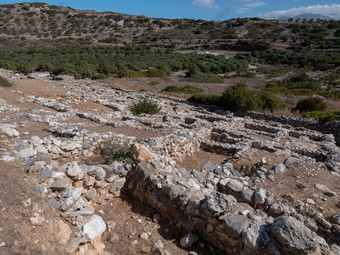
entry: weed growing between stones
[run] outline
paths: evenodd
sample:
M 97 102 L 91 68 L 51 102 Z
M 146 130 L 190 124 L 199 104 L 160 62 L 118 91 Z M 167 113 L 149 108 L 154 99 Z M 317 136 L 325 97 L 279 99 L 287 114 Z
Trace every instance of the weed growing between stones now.
M 149 100 L 144 100 L 134 104 L 131 108 L 131 110 L 133 113 L 138 115 L 139 114 L 145 113 L 146 114 L 154 114 L 158 113 L 161 109 L 157 104 L 152 102 Z
M 101 157 L 103 158 L 106 163 L 111 163 L 115 161 L 118 161 L 123 162 L 128 164 L 132 164 L 134 161 L 135 156 L 137 152 L 135 147 L 126 143 L 122 144 L 122 145 L 117 143 L 117 142 L 112 140 L 108 140 L 103 142 L 99 145 Z

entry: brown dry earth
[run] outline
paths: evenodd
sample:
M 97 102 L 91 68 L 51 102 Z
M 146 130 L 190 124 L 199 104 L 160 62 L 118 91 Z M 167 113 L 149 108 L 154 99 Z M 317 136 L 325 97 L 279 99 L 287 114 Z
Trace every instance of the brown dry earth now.
M 59 244 L 56 236 L 59 230 L 57 223 L 60 219 L 60 212 L 56 211 L 46 204 L 48 198 L 44 198 L 41 194 L 34 190 L 30 183 L 30 178 L 20 167 L 20 162 L 10 163 L 0 161 L 0 253 L 5 255 L 24 254 L 34 255 L 43 254 L 53 255 L 66 254 L 65 246 Z M 96 207 L 95 213 L 102 216 L 105 222 L 112 221 L 116 223 L 113 232 L 106 231 L 102 237 L 102 241 L 105 245 L 105 251 L 115 255 L 152 254 L 152 244 L 159 239 L 164 243 L 165 249 L 173 254 L 186 255 L 190 251 L 195 251 L 199 254 L 220 254 L 214 248 L 207 244 L 201 242 L 186 250 L 179 246 L 179 241 L 182 236 L 178 235 L 174 226 L 169 225 L 166 220 L 161 218 L 159 222 L 155 222 L 151 219 L 156 212 L 139 201 L 127 198 L 115 198 L 107 205 Z M 11 105 L 25 108 L 24 112 L 29 112 L 33 109 L 52 110 L 34 103 L 18 103 L 19 98 L 17 92 L 21 91 L 23 96 L 30 95 L 57 98 L 63 99 L 67 90 L 60 86 L 56 86 L 44 81 L 25 79 L 20 80 L 13 80 L 14 86 L 7 88 L 0 87 L 0 95 Z M 89 131 L 102 132 L 113 132 L 135 137 L 139 139 L 156 136 L 162 136 L 166 134 L 143 129 L 136 129 L 128 126 L 116 127 L 94 124 L 90 121 L 76 117 L 72 117 L 63 122 L 70 123 L 84 123 Z M 51 134 L 42 130 L 47 126 L 47 123 L 32 122 L 21 125 L 17 128 L 22 139 L 26 139 L 36 135 L 42 138 Z M 215 163 L 222 163 L 225 157 L 209 153 L 201 152 L 190 159 L 185 160 L 182 164 L 189 169 L 197 167 L 198 168 L 210 158 Z M 76 104 L 72 105 L 73 108 L 83 110 L 88 112 L 95 111 L 105 108 L 103 105 L 92 103 Z M 44 217 L 48 222 L 38 226 L 33 226 L 30 221 L 30 217 Z M 0 147 L 6 148 L 9 142 L 8 137 L 0 136 Z M 139 237 L 143 233 L 148 233 L 150 237 L 146 240 Z M 111 239 L 115 234 L 119 238 L 112 243 Z M 1 123 L 11 123 L 12 119 Z M 29 135 L 24 135 L 24 131 L 29 131 Z M 26 117 L 21 121 L 28 121 Z M 66 163 L 66 159 L 61 162 Z M 6 116 L 6 113 L 1 115 Z

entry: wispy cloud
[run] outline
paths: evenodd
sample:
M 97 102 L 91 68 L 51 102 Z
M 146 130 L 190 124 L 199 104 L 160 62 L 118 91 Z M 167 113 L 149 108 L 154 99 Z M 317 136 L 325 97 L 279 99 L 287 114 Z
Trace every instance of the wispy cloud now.
M 237 0 L 242 3 L 242 4 L 237 7 L 236 10 L 239 13 L 245 13 L 249 11 L 253 8 L 257 8 L 261 6 L 267 5 L 268 4 L 260 0 Z
M 302 14 L 306 13 L 315 14 L 319 14 L 323 15 L 328 16 L 335 19 L 340 19 L 340 4 L 336 4 L 334 3 L 330 5 L 327 4 L 323 5 L 316 5 L 303 7 L 291 8 L 292 9 L 274 11 L 258 15 L 261 17 L 266 18 L 278 18 L 283 16 L 292 17 Z
M 219 7 L 216 3 L 215 5 L 215 0 L 194 0 L 193 3 L 194 6 L 202 7 L 204 8 L 219 9 Z

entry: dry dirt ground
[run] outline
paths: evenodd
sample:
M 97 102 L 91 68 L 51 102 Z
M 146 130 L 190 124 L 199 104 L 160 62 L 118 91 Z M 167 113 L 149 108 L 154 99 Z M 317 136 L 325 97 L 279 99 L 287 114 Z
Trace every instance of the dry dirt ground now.
M 64 247 L 59 244 L 55 237 L 58 231 L 55 223 L 60 219 L 59 213 L 46 204 L 47 198 L 36 191 L 30 183 L 30 177 L 20 168 L 20 162 L 9 163 L 0 160 L 0 255 L 29 254 L 35 255 L 42 254 L 48 254 L 53 255 L 66 254 Z M 165 249 L 173 254 L 186 255 L 190 251 L 195 251 L 199 254 L 220 254 L 215 249 L 203 242 L 196 244 L 187 251 L 179 246 L 180 234 L 162 218 L 157 222 L 153 221 L 153 216 L 156 212 L 138 201 L 123 197 L 113 199 L 109 204 L 96 207 L 96 214 L 101 215 L 105 221 L 115 221 L 114 231 L 107 232 L 103 235 L 102 240 L 106 246 L 104 250 L 116 255 L 152 254 L 152 243 L 162 239 Z M 29 95 L 58 98 L 62 99 L 67 91 L 62 87 L 53 85 L 47 82 L 38 80 L 23 79 L 21 80 L 13 80 L 14 86 L 7 88 L 0 87 L 0 95 L 8 104 L 26 109 L 22 112 L 29 112 L 41 109 L 52 110 L 34 103 L 18 103 L 19 98 L 17 92 L 21 91 L 19 95 L 27 96 Z M 98 132 L 113 132 L 135 137 L 139 139 L 156 136 L 164 136 L 166 132 L 155 132 L 144 129 L 136 129 L 128 126 L 112 127 L 96 124 L 87 120 L 76 117 L 72 117 L 63 122 L 68 123 L 83 123 L 88 130 Z M 34 122 L 25 117 L 19 120 L 28 122 L 17 127 L 22 139 L 26 139 L 36 135 L 42 138 L 51 134 L 43 130 L 47 125 L 46 123 Z M 106 107 L 92 102 L 84 104 L 73 104 L 73 108 L 89 112 L 96 111 Z M 193 166 L 199 168 L 206 160 L 198 161 L 194 158 L 181 163 L 190 170 Z M 41 226 L 33 226 L 30 221 L 30 217 L 43 217 L 50 222 Z M 223 157 L 209 153 L 201 152 L 207 157 L 211 156 L 212 162 L 217 163 L 223 162 Z M 0 148 L 6 148 L 9 141 L 7 136 L 0 136 Z M 139 237 L 143 233 L 148 233 L 150 237 L 146 240 Z M 1 122 L 4 124 L 11 123 L 12 119 Z M 111 241 L 114 235 L 118 236 L 117 240 Z M 26 135 L 22 134 L 26 131 L 30 132 Z M 66 159 L 61 162 L 66 163 Z

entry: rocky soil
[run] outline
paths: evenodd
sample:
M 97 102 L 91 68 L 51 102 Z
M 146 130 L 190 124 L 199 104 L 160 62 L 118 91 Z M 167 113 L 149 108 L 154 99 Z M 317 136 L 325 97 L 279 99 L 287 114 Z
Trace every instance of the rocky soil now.
M 151 94 L 127 91 L 89 80 L 72 80 L 52 81 L 49 77 L 32 79 L 1 70 L 1 75 L 11 80 L 15 86 L 0 89 L 0 210 L 2 214 L 0 221 L 0 254 L 213 254 L 340 254 L 340 201 L 339 196 L 340 150 L 332 133 L 317 131 L 302 124 L 303 120 L 282 121 L 263 115 L 236 116 L 228 112 L 214 111 L 189 105 L 184 102 Z M 120 144 L 130 144 L 136 146 L 137 152 L 135 164 L 124 164 L 117 161 L 106 165 L 98 158 L 98 145 L 107 140 Z M 130 110 L 131 104 L 144 99 L 150 99 L 162 107 L 160 114 L 135 116 Z

